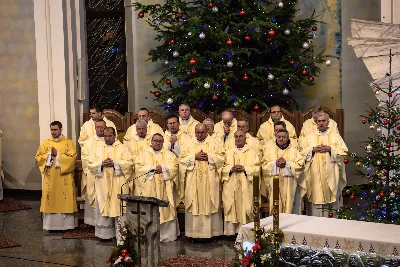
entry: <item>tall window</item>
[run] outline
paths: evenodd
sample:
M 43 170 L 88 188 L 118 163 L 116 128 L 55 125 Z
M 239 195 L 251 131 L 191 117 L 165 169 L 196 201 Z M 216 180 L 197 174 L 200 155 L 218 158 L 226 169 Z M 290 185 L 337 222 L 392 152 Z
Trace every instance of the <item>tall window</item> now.
M 88 66 L 89 92 L 89 105 L 100 104 L 105 108 L 116 110 L 122 114 L 128 111 L 127 76 L 126 54 L 125 51 L 126 46 L 125 29 L 125 13 L 123 0 L 85 0 L 86 14 L 86 24 L 87 44 Z

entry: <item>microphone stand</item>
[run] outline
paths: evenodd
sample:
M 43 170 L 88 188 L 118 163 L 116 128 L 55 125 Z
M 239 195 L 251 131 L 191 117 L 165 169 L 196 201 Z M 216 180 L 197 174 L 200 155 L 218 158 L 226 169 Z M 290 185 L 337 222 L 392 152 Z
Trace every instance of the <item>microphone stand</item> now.
M 147 172 L 143 174 L 136 177 L 132 178 L 127 181 L 121 186 L 120 190 L 121 196 L 123 193 L 123 188 L 124 186 L 132 181 L 137 179 L 150 173 L 155 172 L 155 171 L 156 170 L 152 169 Z M 121 217 L 123 214 L 123 210 L 124 206 L 123 204 L 123 200 L 121 200 Z

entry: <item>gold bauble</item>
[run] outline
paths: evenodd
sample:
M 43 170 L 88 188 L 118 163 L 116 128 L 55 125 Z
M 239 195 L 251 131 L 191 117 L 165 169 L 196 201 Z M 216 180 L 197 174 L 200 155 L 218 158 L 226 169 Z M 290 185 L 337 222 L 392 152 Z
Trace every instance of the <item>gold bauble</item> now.
M 362 166 L 361 165 L 361 162 L 357 162 L 354 164 L 358 167 Z
M 371 130 L 374 130 L 375 128 L 375 126 L 371 124 L 370 127 Z

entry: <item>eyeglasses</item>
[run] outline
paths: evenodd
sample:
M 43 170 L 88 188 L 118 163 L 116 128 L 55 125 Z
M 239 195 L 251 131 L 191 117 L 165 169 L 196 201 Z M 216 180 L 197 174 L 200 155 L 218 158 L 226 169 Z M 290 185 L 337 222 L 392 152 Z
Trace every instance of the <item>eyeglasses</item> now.
M 160 143 L 164 142 L 164 140 L 152 140 L 152 142 Z

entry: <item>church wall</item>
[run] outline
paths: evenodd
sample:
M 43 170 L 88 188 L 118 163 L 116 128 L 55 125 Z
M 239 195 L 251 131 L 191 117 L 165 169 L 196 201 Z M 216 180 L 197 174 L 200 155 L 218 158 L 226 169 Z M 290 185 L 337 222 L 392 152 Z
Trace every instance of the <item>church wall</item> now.
M 0 128 L 3 132 L 3 156 L 6 186 L 10 188 L 37 190 L 41 188 L 41 177 L 34 158 L 40 140 L 38 102 L 38 90 L 36 60 L 34 13 L 33 0 L 0 0 L 0 7 L 0 89 Z

